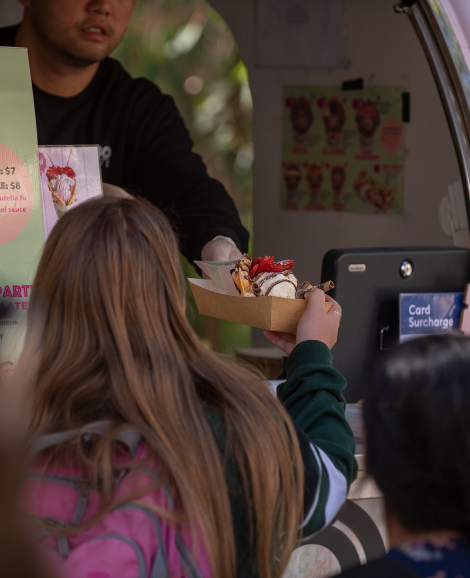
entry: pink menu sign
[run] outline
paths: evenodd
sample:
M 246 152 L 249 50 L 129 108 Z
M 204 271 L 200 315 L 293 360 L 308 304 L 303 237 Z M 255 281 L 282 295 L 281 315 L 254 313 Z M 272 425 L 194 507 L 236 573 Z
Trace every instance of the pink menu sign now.
M 102 189 L 99 150 L 97 145 L 84 146 L 42 146 L 38 148 L 43 212 L 44 224 L 44 235 L 46 240 L 55 225 L 62 216 L 80 204 L 92 198 L 102 196 Z

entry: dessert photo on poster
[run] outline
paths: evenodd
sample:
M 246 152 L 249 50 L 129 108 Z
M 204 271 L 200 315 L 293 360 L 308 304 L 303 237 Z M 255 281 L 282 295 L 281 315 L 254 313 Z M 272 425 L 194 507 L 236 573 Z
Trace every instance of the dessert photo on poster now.
M 102 187 L 98 145 L 84 146 L 42 146 L 38 148 L 44 227 L 44 235 L 46 239 L 59 219 L 70 210 L 87 200 L 95 197 L 102 196 Z
M 340 86 L 317 86 L 285 86 L 283 91 L 282 122 L 282 143 L 280 207 L 284 210 L 294 211 L 328 211 L 373 214 L 404 214 L 405 135 L 404 94 L 408 94 L 404 86 L 367 86 L 359 90 L 345 90 Z

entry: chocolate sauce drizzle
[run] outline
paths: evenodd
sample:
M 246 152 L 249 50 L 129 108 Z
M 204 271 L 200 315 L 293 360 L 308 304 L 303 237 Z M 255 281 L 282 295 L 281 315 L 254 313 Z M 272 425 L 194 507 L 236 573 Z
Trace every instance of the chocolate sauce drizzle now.
M 296 299 L 304 299 L 305 294 L 311 286 L 311 284 L 307 281 L 303 281 L 298 287 L 296 291 Z
M 271 285 L 268 289 L 265 294 L 265 296 L 268 296 L 272 289 L 277 285 L 281 283 L 289 283 L 293 285 L 296 290 L 296 286 L 291 280 L 287 279 L 280 279 L 282 280 L 278 280 L 271 284 Z
M 284 271 L 281 273 L 277 272 L 273 272 L 268 274 L 263 278 L 259 281 L 260 277 L 266 272 L 259 273 L 261 274 L 255 276 L 252 280 L 253 284 L 252 286 L 255 296 L 261 296 L 262 294 L 261 286 L 266 282 L 271 280 L 275 278 L 280 274 L 284 275 L 285 279 L 279 279 L 271 284 L 271 286 L 266 290 L 265 296 L 268 296 L 271 291 L 274 287 L 280 283 L 291 283 L 297 291 L 297 284 L 292 281 L 292 280 L 287 278 L 291 271 Z

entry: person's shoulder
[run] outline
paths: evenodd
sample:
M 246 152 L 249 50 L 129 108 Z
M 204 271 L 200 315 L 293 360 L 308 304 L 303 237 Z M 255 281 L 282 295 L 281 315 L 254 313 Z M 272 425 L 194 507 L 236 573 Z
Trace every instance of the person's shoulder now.
M 340 574 L 340 578 L 418 578 L 418 575 L 406 566 L 393 558 L 386 556 L 379 559 L 346 571 Z
M 108 57 L 100 65 L 100 78 L 96 84 L 97 88 L 110 105 L 129 112 L 132 124 L 136 127 L 149 127 L 150 131 L 155 131 L 155 126 L 179 118 L 179 112 L 172 97 L 162 93 L 159 87 L 146 78 L 132 78 L 119 61 Z
M 162 93 L 158 86 L 146 78 L 132 78 L 119 61 L 110 57 L 108 57 L 102 61 L 101 66 L 102 71 L 107 77 L 109 82 L 119 84 L 119 90 L 125 91 L 127 93 L 147 93 L 154 96 L 158 95 L 162 96 Z
M 13 47 L 15 44 L 15 40 L 17 32 L 21 24 L 19 24 L 7 27 L 0 27 L 0 46 L 9 47 Z

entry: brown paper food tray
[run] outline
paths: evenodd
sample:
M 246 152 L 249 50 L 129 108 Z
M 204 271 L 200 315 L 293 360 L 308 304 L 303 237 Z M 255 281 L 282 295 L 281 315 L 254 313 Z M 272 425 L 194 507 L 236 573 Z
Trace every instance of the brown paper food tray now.
M 298 323 L 308 303 L 304 300 L 295 300 L 269 296 L 265 297 L 241 297 L 231 296 L 214 289 L 213 281 L 201 279 L 188 279 L 194 296 L 199 313 L 205 315 L 246 325 L 267 330 L 290 333 L 296 333 Z M 327 311 L 331 308 L 331 303 L 324 303 Z

